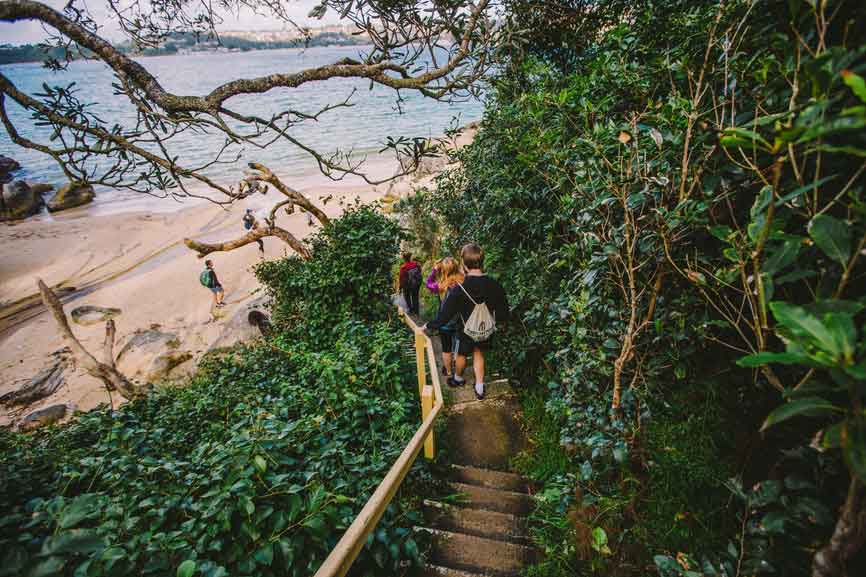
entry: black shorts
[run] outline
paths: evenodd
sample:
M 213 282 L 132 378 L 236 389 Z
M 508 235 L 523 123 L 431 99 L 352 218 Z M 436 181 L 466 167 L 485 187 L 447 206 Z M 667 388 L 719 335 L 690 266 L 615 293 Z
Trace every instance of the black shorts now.
M 476 348 L 484 351 L 488 349 L 492 341 L 492 337 L 486 341 L 477 343 L 460 331 L 456 333 L 443 332 L 439 333 L 442 341 L 443 352 L 450 352 L 458 354 L 462 356 L 470 356 Z
M 456 334 L 451 332 L 440 331 L 439 335 L 441 340 L 442 348 L 443 353 L 452 353 L 456 352 L 456 348 L 457 343 Z

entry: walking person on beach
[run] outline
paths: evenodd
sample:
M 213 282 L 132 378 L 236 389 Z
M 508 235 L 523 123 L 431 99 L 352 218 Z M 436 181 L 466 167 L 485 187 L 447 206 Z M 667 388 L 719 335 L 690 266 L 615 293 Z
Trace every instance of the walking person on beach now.
M 481 247 L 473 242 L 462 247 L 461 256 L 465 278 L 462 283 L 458 283 L 448 292 L 436 318 L 425 326 L 425 330 L 440 329 L 456 317 L 459 318 L 460 325 L 456 335 L 458 340 L 454 376 L 448 379 L 449 386 L 461 386 L 465 382 L 462 377 L 466 364 L 466 358 L 470 353 L 473 357 L 473 366 L 475 377 L 475 395 L 480 400 L 484 398 L 484 379 L 485 365 L 484 352 L 492 345 L 492 337 L 497 325 L 508 321 L 510 312 L 504 289 L 496 280 L 487 276 L 483 270 L 484 253 Z
M 253 213 L 251 209 L 247 208 L 242 220 L 245 229 L 249 231 L 259 229 L 259 224 Z M 257 239 L 257 244 L 258 242 L 260 252 L 264 255 L 264 248 L 262 239 Z
M 419 264 L 412 260 L 412 254 L 406 251 L 403 255 L 403 261 L 399 273 L 399 287 L 406 302 L 410 313 L 417 315 L 419 314 L 419 293 L 422 282 L 422 272 Z
M 214 306 L 219 307 L 224 306 L 223 300 L 224 296 L 224 290 L 218 279 L 216 274 L 213 268 L 213 264 L 211 260 L 205 260 L 205 269 L 200 275 L 200 283 L 211 291 L 213 295 Z
M 437 274 L 435 285 L 440 301 L 439 310 L 441 310 L 449 292 L 460 289 L 456 286 L 464 281 L 464 276 L 460 263 L 452 257 L 447 257 L 438 262 L 434 270 Z M 443 373 L 449 380 L 453 378 L 454 357 L 457 352 L 459 321 L 456 316 L 447 323 L 438 328 L 442 346 L 442 355 Z M 428 277 L 427 287 L 432 286 Z

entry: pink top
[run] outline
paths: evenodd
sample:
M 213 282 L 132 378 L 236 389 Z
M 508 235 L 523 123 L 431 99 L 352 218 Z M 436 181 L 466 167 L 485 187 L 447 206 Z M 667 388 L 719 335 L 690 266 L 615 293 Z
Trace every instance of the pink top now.
M 438 272 L 436 268 L 433 268 L 430 274 L 426 280 L 426 286 L 429 291 L 437 295 L 439 294 L 439 290 L 438 283 L 436 279 L 437 273 Z

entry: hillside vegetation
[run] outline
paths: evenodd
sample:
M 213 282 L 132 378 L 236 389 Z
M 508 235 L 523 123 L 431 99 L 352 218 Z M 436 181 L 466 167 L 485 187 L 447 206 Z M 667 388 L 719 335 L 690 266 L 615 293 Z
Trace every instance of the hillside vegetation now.
M 106 408 L 81 415 L 71 424 L 30 435 L 0 431 L 0 576 L 196 575 L 214 577 L 229 575 L 313 575 L 411 437 L 420 422 L 413 358 L 403 351 L 409 336 L 394 317 L 390 304 L 391 268 L 400 237 L 399 227 L 370 208 L 355 207 L 320 232 L 312 241 L 314 259 L 307 261 L 294 257 L 260 267 L 259 274 L 279 310 L 296 307 L 313 309 L 325 301 L 329 307 L 317 322 L 299 326 L 284 314 L 275 316 L 277 338 L 211 358 L 187 386 L 157 389 L 149 396 L 111 411 Z M 358 575 L 387 575 L 421 560 L 412 528 L 419 520 L 412 488 L 427 478 L 420 460 L 352 570 Z
M 523 40 L 508 48 L 508 64 L 493 83 L 481 130 L 474 143 L 459 154 L 463 166 L 438 179 L 435 188 L 402 203 L 402 207 L 427 245 L 448 253 L 470 239 L 486 247 L 489 271 L 501 280 L 516 307 L 516 320 L 499 340 L 495 364 L 524 385 L 524 407 L 534 446 L 516 464 L 543 484 L 535 514 L 535 541 L 548 554 L 532 575 L 761 575 L 860 575 L 864 566 L 866 475 L 866 335 L 863 330 L 866 281 L 864 190 L 866 166 L 866 8 L 861 2 L 752 1 L 514 2 L 512 16 L 525 27 Z

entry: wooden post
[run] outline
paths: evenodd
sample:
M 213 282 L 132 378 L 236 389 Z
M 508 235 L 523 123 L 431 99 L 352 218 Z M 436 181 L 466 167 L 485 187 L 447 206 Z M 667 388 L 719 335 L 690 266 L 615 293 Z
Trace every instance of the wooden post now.
M 419 396 L 422 396 L 426 383 L 425 356 L 425 349 L 426 343 L 424 334 L 421 331 L 415 332 L 415 347 L 416 355 L 417 375 L 419 392 Z
M 422 415 L 422 419 L 426 420 L 433 408 L 434 402 L 434 396 L 433 387 L 429 385 L 425 385 L 421 395 Z M 433 428 L 431 427 L 425 441 L 424 445 L 425 457 L 432 460 L 435 454 L 434 435 Z

